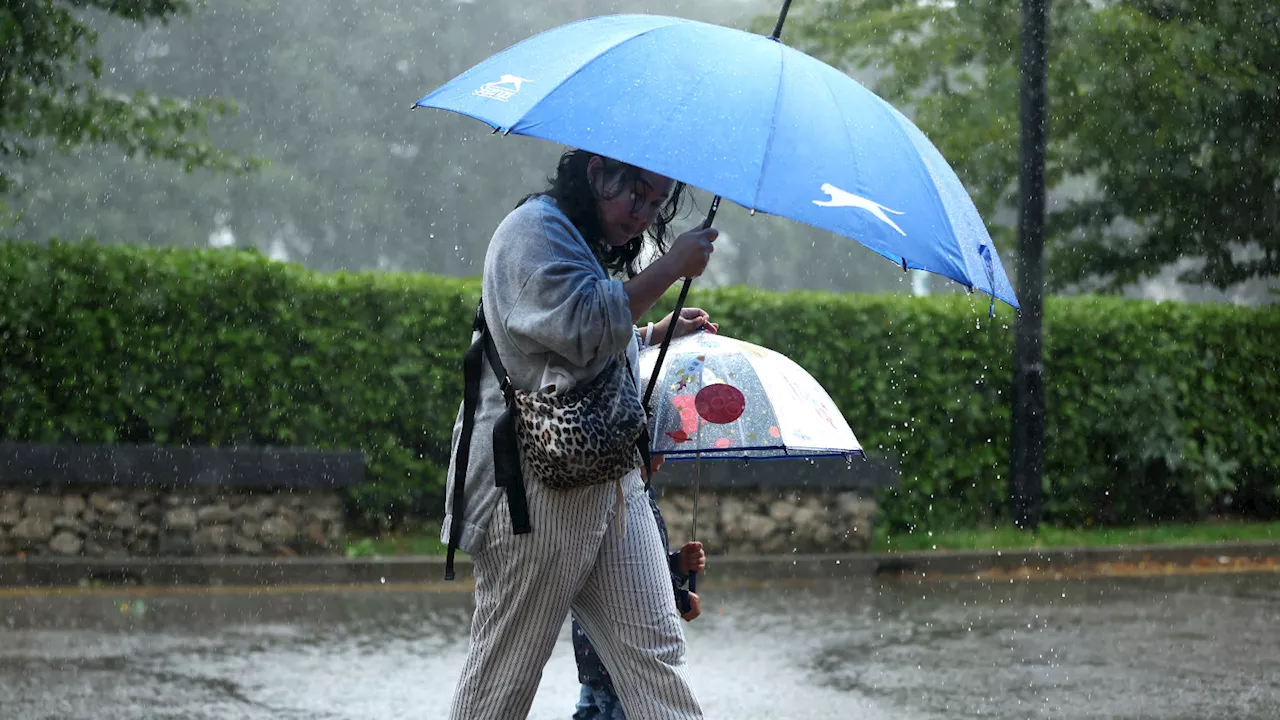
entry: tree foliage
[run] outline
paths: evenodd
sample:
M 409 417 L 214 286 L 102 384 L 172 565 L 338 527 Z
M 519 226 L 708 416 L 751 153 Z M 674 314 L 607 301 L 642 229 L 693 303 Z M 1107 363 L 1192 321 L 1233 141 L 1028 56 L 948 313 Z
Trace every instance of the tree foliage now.
M 138 158 L 124 160 L 114 148 L 84 148 L 69 156 L 31 164 L 12 204 L 23 214 L 14 233 L 23 239 L 96 237 L 103 243 L 128 242 L 207 248 L 211 237 L 321 269 L 399 269 L 455 275 L 478 275 L 492 231 L 520 197 L 543 186 L 561 148 L 531 138 L 493 136 L 485 124 L 441 111 L 408 110 L 413 101 L 493 53 L 545 29 L 593 14 L 613 12 L 674 12 L 673 0 L 547 1 L 534 11 L 514 1 L 405 3 L 398 0 L 239 0 L 200 5 L 189 15 L 143 29 L 114 17 L 94 18 L 98 50 L 119 86 L 160 96 L 189 95 L 235 98 L 240 112 L 209 130 L 217 146 L 269 160 L 261 171 L 234 177 L 209 172 L 181 173 L 179 168 Z M 718 254 L 714 280 L 782 289 L 884 290 L 899 286 L 903 273 L 856 243 L 793 222 L 757 216 L 726 203 L 718 216 L 724 246 L 741 250 Z M 726 24 L 745 24 L 766 0 L 708 0 L 681 8 L 679 13 Z M 680 221 L 685 228 L 701 220 L 696 210 Z
M 187 168 L 243 169 L 248 162 L 212 146 L 204 135 L 209 122 L 234 110 L 228 102 L 209 100 L 190 101 L 142 92 L 124 93 L 109 86 L 116 68 L 105 66 L 95 49 L 98 37 L 91 24 L 95 17 L 113 16 L 138 25 L 162 23 L 191 9 L 187 0 L 4 0 L 0 5 L 0 193 L 12 187 L 17 164 L 51 147 L 64 150 L 97 144 L 114 145 L 130 156 L 139 154 L 178 162 Z
M 1054 0 L 1050 5 L 1048 180 L 1055 190 L 1049 216 L 1049 281 L 1057 288 L 1079 284 L 1112 290 L 1187 258 L 1200 258 L 1180 279 L 1226 287 L 1250 278 L 1280 276 L 1280 15 L 1275 0 Z M 905 106 L 958 171 L 987 218 L 1017 205 L 1020 3 L 997 0 L 922 2 L 915 0 L 819 0 L 799 7 L 785 38 L 834 64 L 880 72 L 874 89 L 896 105 Z M 998 229 L 998 241 L 1009 248 L 1013 230 Z

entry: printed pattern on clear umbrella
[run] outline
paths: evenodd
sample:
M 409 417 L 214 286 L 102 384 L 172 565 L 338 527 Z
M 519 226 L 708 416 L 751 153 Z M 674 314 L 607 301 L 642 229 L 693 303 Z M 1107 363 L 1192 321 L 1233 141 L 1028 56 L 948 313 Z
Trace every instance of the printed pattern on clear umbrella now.
M 723 335 L 700 332 L 671 342 L 650 407 L 653 451 L 675 461 L 694 457 L 762 459 L 862 455 L 862 449 L 848 423 L 822 386 L 804 369 L 780 353 Z M 640 353 L 640 372 L 646 384 L 658 357 L 658 347 L 649 347 Z

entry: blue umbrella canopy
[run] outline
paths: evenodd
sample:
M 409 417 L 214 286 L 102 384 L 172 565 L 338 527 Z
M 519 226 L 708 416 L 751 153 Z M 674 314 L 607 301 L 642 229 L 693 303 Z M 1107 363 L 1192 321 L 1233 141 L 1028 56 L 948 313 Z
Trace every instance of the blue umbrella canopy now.
M 481 120 L 497 131 L 535 137 L 605 155 L 714 193 L 749 209 L 790 218 L 857 241 L 903 267 L 933 272 L 1019 307 L 986 227 L 956 174 L 924 134 L 900 112 L 841 71 L 773 39 L 715 25 L 665 16 L 619 15 L 587 19 L 544 32 L 496 54 L 419 100 L 414 106 L 448 110 Z

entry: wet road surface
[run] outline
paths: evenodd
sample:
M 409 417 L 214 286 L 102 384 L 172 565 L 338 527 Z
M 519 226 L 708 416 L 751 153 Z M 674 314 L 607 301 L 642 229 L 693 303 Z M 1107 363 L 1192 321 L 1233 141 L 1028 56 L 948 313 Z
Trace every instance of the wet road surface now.
M 708 718 L 905 718 L 1280 718 L 1280 573 L 1194 577 L 996 582 L 851 579 L 705 586 L 704 616 L 687 627 L 691 673 Z M 0 716 L 6 720 L 87 719 L 443 718 L 466 650 L 470 593 L 376 588 L 343 591 L 223 589 L 131 592 L 127 589 L 46 594 L 0 593 Z M 567 627 L 545 671 L 531 718 L 569 718 L 578 691 Z

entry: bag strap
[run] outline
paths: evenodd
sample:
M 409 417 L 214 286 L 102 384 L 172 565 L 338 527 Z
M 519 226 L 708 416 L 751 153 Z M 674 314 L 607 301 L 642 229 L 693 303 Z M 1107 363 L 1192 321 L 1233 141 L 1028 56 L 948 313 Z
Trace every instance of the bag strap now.
M 516 429 L 518 410 L 514 403 L 515 394 L 514 387 L 501 360 L 486 321 L 481 306 L 477 316 L 486 357 L 493 372 L 498 381 L 506 403 L 506 408 L 495 423 L 492 436 L 496 486 L 505 489 L 511 520 L 513 534 L 518 535 L 532 533 Z
M 642 402 L 641 407 L 646 419 L 640 433 L 635 442 L 636 447 L 641 457 L 642 463 L 642 472 L 644 479 L 644 488 L 647 493 L 651 486 L 651 477 L 650 468 L 651 462 L 650 435 L 648 429 L 648 410 Z M 624 352 L 623 357 L 628 369 L 628 377 L 632 378 L 637 377 L 626 353 Z M 636 391 L 639 392 L 639 384 Z
M 646 424 L 642 429 L 636 441 L 636 446 L 642 458 L 642 471 L 644 479 L 644 488 L 646 492 L 650 490 L 651 486 L 651 473 L 650 468 L 652 456 L 650 446 L 651 437 Z
M 454 459 L 455 472 L 451 504 L 451 521 L 445 567 L 445 580 L 455 580 L 454 566 L 456 549 L 460 543 L 464 523 L 465 507 L 465 481 L 469 460 L 471 441 L 474 425 L 474 417 L 480 394 L 480 381 L 484 343 L 482 337 L 476 339 L 465 353 L 463 362 L 464 374 L 464 393 L 463 422 Z M 478 310 L 472 329 L 485 335 L 482 310 Z
M 451 510 L 452 518 L 445 565 L 445 580 L 455 580 L 455 555 L 460 542 L 464 524 L 465 506 L 465 481 L 469 460 L 475 413 L 479 402 L 483 358 L 487 356 L 490 365 L 498 379 L 508 406 L 496 424 L 493 433 L 493 445 L 496 481 L 497 486 L 506 488 L 514 534 L 525 534 L 531 531 L 514 427 L 514 391 L 499 358 L 486 322 L 481 300 L 473 324 L 473 331 L 480 334 L 464 354 L 464 393 L 463 422 L 454 459 L 455 470 Z

